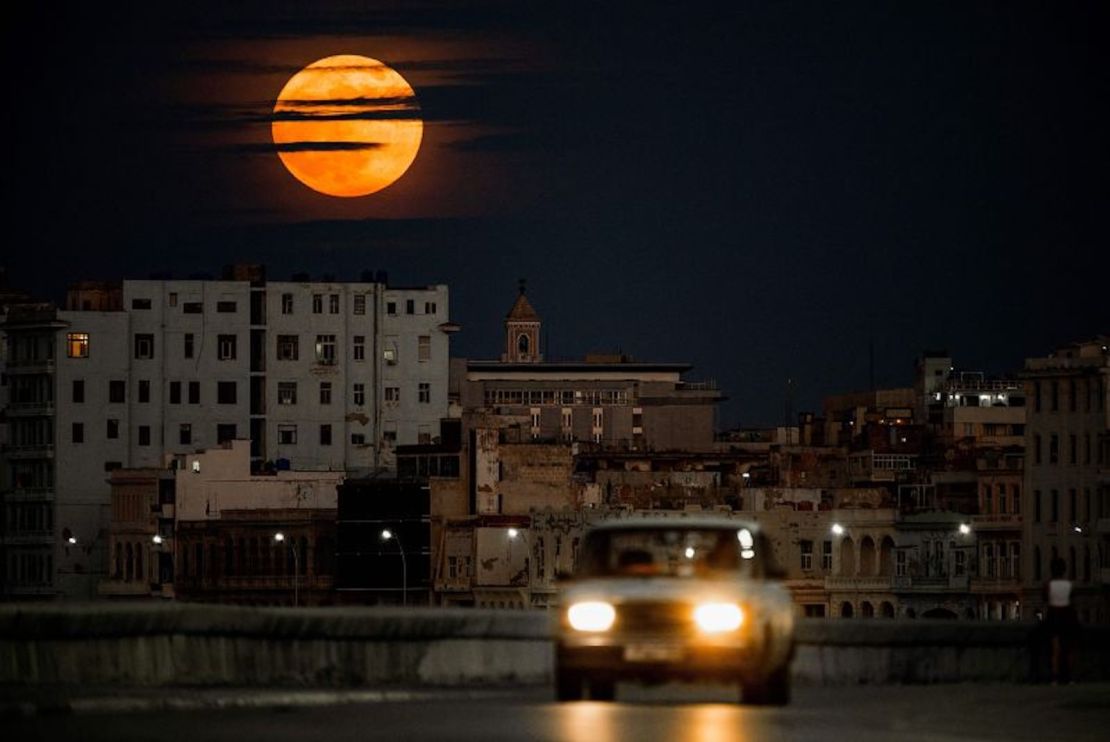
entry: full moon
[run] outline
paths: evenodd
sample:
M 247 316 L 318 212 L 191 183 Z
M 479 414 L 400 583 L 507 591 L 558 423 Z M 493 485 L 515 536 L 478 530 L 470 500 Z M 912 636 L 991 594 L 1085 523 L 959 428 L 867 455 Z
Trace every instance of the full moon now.
M 422 141 L 423 124 L 413 88 L 396 71 L 379 61 L 359 55 L 336 55 L 316 61 L 295 74 L 281 90 L 273 111 L 272 138 L 280 159 L 292 175 L 309 188 L 324 194 L 341 197 L 365 196 L 384 189 L 400 178 L 413 163 Z

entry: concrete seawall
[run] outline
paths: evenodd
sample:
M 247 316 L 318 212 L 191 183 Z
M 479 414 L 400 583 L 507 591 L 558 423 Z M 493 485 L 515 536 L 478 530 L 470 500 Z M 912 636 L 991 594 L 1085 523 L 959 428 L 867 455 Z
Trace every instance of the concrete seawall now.
M 372 684 L 465 685 L 484 683 L 538 684 L 549 681 L 553 657 L 548 613 L 458 609 L 328 608 L 256 608 L 178 603 L 169 605 L 101 604 L 77 605 L 48 604 L 0 606 L 0 685 L 113 684 L 137 686 L 178 685 L 279 685 L 348 687 Z M 942 621 L 846 620 L 805 619 L 797 625 L 798 650 L 793 670 L 797 682 L 822 684 L 980 682 L 1027 682 L 1047 670 L 1047 657 L 1033 625 Z M 1085 629 L 1077 653 L 1077 678 L 1110 679 L 1110 629 Z

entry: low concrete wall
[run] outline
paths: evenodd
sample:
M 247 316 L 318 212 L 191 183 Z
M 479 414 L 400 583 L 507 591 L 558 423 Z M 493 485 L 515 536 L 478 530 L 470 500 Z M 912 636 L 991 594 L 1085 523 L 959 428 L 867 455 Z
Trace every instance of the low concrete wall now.
M 358 686 L 367 684 L 460 685 L 483 683 L 539 684 L 549 681 L 553 662 L 548 613 L 458 609 L 319 608 L 252 608 L 190 604 L 136 604 L 42 605 L 0 605 L 0 684 L 21 686 L 53 684 Z M 1021 624 L 921 621 L 808 619 L 799 621 L 794 676 L 800 682 L 828 684 L 860 683 L 1025 682 L 1047 672 L 1048 660 L 1034 626 Z M 1081 679 L 1110 679 L 1110 630 L 1086 629 L 1076 650 L 1076 676 Z

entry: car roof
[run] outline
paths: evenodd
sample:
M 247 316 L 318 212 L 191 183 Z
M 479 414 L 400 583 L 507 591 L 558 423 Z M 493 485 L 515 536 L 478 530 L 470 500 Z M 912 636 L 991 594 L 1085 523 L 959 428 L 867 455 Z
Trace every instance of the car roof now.
M 646 512 L 622 517 L 610 517 L 589 525 L 588 531 L 599 531 L 641 529 L 662 529 L 666 528 L 735 530 L 746 528 L 754 533 L 760 530 L 757 523 L 741 518 L 732 518 L 724 515 L 716 516 L 704 513 L 688 513 L 684 512 L 665 514 L 659 514 Z

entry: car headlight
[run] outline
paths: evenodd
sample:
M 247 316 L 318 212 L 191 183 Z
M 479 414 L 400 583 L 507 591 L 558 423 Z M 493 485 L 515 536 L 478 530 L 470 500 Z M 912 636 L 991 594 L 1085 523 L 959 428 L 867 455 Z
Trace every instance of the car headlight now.
M 694 613 L 694 618 L 700 630 L 706 633 L 719 633 L 737 630 L 742 624 L 744 617 L 743 612 L 738 605 L 730 603 L 704 603 L 697 606 Z
M 615 621 L 615 610 L 611 604 L 600 601 L 587 601 L 572 604 L 567 612 L 567 617 L 570 624 L 576 631 L 593 632 L 607 631 Z

